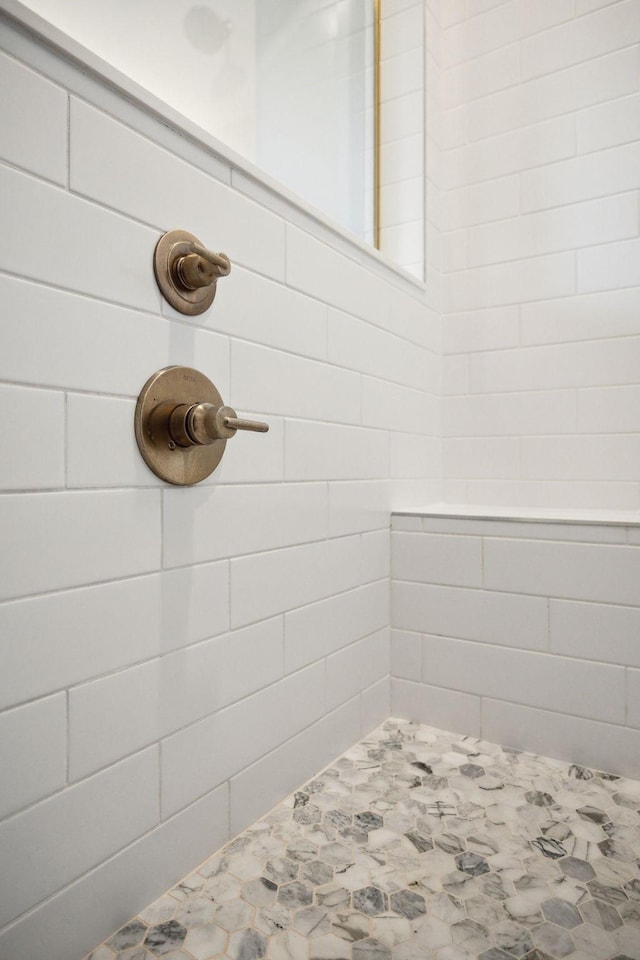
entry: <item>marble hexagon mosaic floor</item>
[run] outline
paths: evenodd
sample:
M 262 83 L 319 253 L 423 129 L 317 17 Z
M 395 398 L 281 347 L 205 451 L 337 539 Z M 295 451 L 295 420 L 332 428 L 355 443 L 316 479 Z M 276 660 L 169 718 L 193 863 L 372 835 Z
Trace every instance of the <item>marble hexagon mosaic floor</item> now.
M 89 955 L 91 960 L 256 960 L 543 960 L 569 957 L 573 960 L 640 960 L 640 783 L 408 722 L 390 720 L 205 863 Z

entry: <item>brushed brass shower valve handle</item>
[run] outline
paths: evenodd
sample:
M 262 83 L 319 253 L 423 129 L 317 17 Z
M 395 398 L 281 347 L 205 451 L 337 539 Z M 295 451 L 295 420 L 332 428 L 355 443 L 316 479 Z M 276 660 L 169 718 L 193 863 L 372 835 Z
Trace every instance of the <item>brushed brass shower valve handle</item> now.
M 269 427 L 266 423 L 238 418 L 234 409 L 226 405 L 219 406 L 209 403 L 189 404 L 181 404 L 172 411 L 169 417 L 169 432 L 174 442 L 183 447 L 210 444 L 217 440 L 233 438 L 238 429 L 256 432 L 268 432 Z
M 169 304 L 181 313 L 191 316 L 199 315 L 211 306 L 216 293 L 217 282 L 220 278 L 228 276 L 231 271 L 231 260 L 223 253 L 215 253 L 204 247 L 194 235 L 182 230 L 173 230 L 164 234 L 157 243 L 154 253 L 154 273 L 160 291 Z
M 225 404 L 215 385 L 199 371 L 190 367 L 177 365 L 161 369 L 150 377 L 141 390 L 136 407 L 134 421 L 136 441 L 141 454 L 147 465 L 161 479 L 176 485 L 192 485 L 206 478 L 215 470 L 223 455 L 227 442 L 239 430 L 266 433 L 270 429 L 267 423 L 239 418 L 233 408 Z M 247 444 L 247 449 L 239 451 L 245 458 L 255 456 Z
M 199 244 L 191 243 L 191 252 L 174 260 L 172 264 L 175 285 L 182 285 L 187 291 L 193 291 L 214 284 L 218 278 L 228 276 L 231 270 L 231 264 L 229 258 L 223 253 L 217 254 L 207 250 Z

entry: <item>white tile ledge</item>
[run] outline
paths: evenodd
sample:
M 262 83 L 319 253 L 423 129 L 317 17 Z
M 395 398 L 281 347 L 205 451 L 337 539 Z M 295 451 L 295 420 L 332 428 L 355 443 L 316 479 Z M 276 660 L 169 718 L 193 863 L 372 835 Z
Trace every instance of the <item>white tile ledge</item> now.
M 548 508 L 506 508 L 469 504 L 430 504 L 421 509 L 397 510 L 392 511 L 392 517 L 405 517 L 421 519 L 464 520 L 479 520 L 501 522 L 567 524 L 636 527 L 640 527 L 640 511 L 620 510 L 572 510 Z

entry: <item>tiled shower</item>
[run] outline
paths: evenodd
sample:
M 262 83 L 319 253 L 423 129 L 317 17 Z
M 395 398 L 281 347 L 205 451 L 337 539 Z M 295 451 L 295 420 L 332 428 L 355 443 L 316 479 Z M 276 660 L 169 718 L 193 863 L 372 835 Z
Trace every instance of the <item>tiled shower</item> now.
M 421 284 L 292 203 L 189 133 L 181 133 L 93 70 L 12 19 L 19 5 L 5 0 L 0 24 L 2 183 L 0 392 L 6 414 L 0 509 L 4 564 L 1 581 L 0 959 L 77 959 L 390 715 L 640 778 L 640 376 L 640 5 L 637 0 L 427 0 L 427 68 L 426 284 Z M 137 392 L 154 371 L 174 362 L 201 368 L 239 412 L 270 422 L 266 437 L 237 436 L 215 475 L 194 489 L 171 489 L 151 475 L 138 455 L 131 425 Z M 209 313 L 189 320 L 161 301 L 150 262 L 159 234 L 179 226 L 228 252 L 234 266 Z M 409 4 L 388 1 L 409 49 L 417 38 L 401 24 Z

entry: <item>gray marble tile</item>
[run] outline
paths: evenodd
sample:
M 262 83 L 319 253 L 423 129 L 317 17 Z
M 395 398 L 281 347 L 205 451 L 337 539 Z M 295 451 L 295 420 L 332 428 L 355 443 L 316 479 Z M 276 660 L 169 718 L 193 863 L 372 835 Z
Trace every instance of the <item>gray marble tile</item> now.
M 410 960 L 640 960 L 640 784 L 605 774 L 405 721 L 389 720 L 134 918 L 88 956 L 95 960 Z

